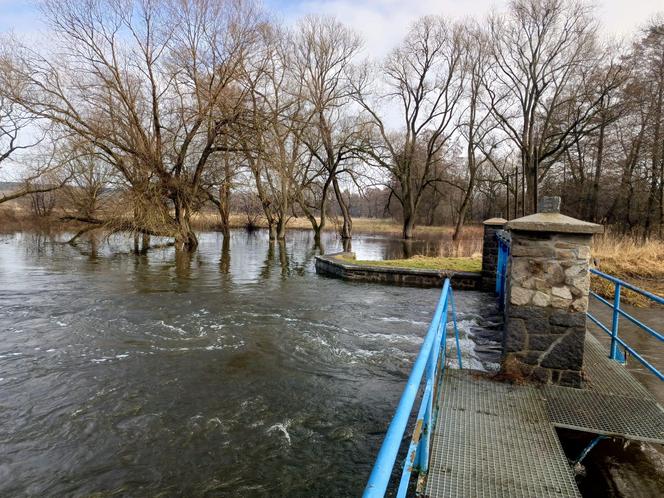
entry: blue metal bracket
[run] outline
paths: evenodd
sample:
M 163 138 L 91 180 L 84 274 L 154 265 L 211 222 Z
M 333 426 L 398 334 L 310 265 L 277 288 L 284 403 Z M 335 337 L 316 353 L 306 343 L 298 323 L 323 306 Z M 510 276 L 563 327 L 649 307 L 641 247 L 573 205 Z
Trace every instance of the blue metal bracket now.
M 594 438 L 591 441 L 583 450 L 579 455 L 576 460 L 573 461 L 572 466 L 575 467 L 581 463 L 587 456 L 594 447 L 602 440 L 608 437 L 604 435 L 599 435 Z

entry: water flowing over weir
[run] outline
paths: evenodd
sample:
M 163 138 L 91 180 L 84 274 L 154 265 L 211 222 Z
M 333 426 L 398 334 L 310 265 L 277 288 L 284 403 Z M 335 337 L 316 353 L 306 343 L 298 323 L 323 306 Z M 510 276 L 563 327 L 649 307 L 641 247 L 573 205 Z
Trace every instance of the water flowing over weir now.
M 158 249 L 143 257 L 125 253 L 130 244 L 118 238 L 96 248 L 84 243 L 78 250 L 31 234 L 0 235 L 0 426 L 0 495 L 86 495 L 94 493 L 245 496 L 360 495 L 384 433 L 427 328 L 440 289 L 404 288 L 346 282 L 314 275 L 312 233 L 290 231 L 285 245 L 268 244 L 266 235 L 234 232 L 228 246 L 217 233 L 202 234 L 199 251 L 185 260 L 175 258 L 172 248 Z M 495 342 L 500 329 L 492 296 L 474 292 L 456 293 L 464 365 L 491 371 L 497 365 Z M 399 257 L 401 243 L 378 237 L 357 237 L 352 248 L 362 258 Z M 328 233 L 323 241 L 327 252 L 339 250 L 341 244 Z

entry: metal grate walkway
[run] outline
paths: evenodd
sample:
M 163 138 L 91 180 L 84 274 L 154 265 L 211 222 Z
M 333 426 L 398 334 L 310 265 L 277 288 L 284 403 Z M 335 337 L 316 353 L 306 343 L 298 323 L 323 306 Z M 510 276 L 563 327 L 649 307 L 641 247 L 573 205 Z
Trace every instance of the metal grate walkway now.
M 582 389 L 554 386 L 541 387 L 503 383 L 475 371 L 447 369 L 440 384 L 438 417 L 432 437 L 432 449 L 425 491 L 426 497 L 580 497 L 571 469 L 559 443 L 554 427 L 562 427 L 592 433 L 664 444 L 664 411 L 651 394 L 622 366 L 610 359 L 597 339 L 587 332 L 584 357 L 585 382 Z
M 516 386 L 497 382 L 472 371 L 447 370 L 441 386 L 438 422 L 433 434 L 432 450 L 425 494 L 430 497 L 580 497 L 570 469 L 553 427 L 549 421 L 538 389 L 527 386 Z
M 558 386 L 547 386 L 542 388 L 549 418 L 555 426 L 604 435 L 657 443 L 664 443 L 664 412 L 655 399 L 642 384 L 637 381 L 624 367 L 608 358 L 604 349 L 596 338 L 587 332 L 585 345 L 584 368 L 586 379 L 583 390 Z

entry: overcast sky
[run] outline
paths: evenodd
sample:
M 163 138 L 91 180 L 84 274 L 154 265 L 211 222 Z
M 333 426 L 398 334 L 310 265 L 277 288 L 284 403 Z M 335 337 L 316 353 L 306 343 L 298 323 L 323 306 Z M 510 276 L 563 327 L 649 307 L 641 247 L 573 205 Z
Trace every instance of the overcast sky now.
M 419 16 L 427 14 L 441 14 L 459 19 L 469 16 L 481 18 L 495 8 L 501 10 L 509 0 L 317 0 L 266 0 L 265 4 L 286 18 L 295 18 L 304 13 L 320 13 L 333 14 L 363 35 L 369 55 L 381 55 L 388 51 L 406 31 L 410 23 Z M 664 0 L 600 0 L 593 2 L 597 7 L 597 14 L 601 21 L 605 32 L 612 35 L 629 36 L 655 14 L 664 11 Z
M 458 20 L 469 15 L 480 19 L 494 8 L 501 10 L 510 0 L 310 0 L 262 0 L 275 17 L 291 23 L 303 14 L 311 13 L 332 14 L 361 34 L 365 42 L 364 56 L 381 58 L 392 48 L 406 32 L 409 26 L 417 17 L 427 14 L 442 14 Z M 597 6 L 597 14 L 602 23 L 605 34 L 620 37 L 630 37 L 655 14 L 664 12 L 664 0 L 599 0 L 593 3 Z M 47 28 L 42 24 L 37 0 L 0 0 L 0 33 L 12 31 L 27 41 L 31 40 L 35 44 L 48 43 Z M 18 173 L 15 167 L 6 164 L 0 170 L 0 181 L 11 179 Z
M 278 16 L 286 20 L 292 20 L 305 13 L 320 13 L 333 14 L 364 36 L 367 55 L 374 56 L 384 55 L 406 31 L 409 24 L 420 15 L 435 13 L 443 14 L 455 18 L 462 18 L 466 16 L 484 16 L 494 7 L 500 9 L 506 4 L 508 0 L 304 0 L 264 0 L 265 4 Z M 657 12 L 664 12 L 664 0 L 597 0 L 595 4 L 606 33 L 621 36 L 629 36 Z M 37 39 L 44 39 L 37 34 L 43 28 L 40 24 L 40 18 L 35 0 L 0 0 L 0 32 L 12 30 L 16 33 L 28 36 L 36 35 Z

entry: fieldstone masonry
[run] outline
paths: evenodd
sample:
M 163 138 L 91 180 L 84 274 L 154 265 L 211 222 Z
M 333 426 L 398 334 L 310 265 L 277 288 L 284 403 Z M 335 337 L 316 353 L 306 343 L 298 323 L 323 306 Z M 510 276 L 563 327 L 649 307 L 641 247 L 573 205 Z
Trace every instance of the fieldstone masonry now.
M 503 229 L 508 220 L 501 218 L 492 218 L 484 221 L 482 261 L 482 287 L 486 290 L 492 291 L 495 289 L 498 252 L 498 243 L 496 235 L 498 231 Z
M 502 370 L 507 375 L 546 384 L 550 383 L 576 387 L 580 385 L 586 327 L 590 276 L 589 271 L 590 251 L 593 234 L 603 231 L 603 227 L 559 214 L 560 198 L 545 198 L 541 201 L 539 213 L 511 221 L 505 226 L 511 233 L 510 269 L 507 284 L 506 324 L 504 333 Z

